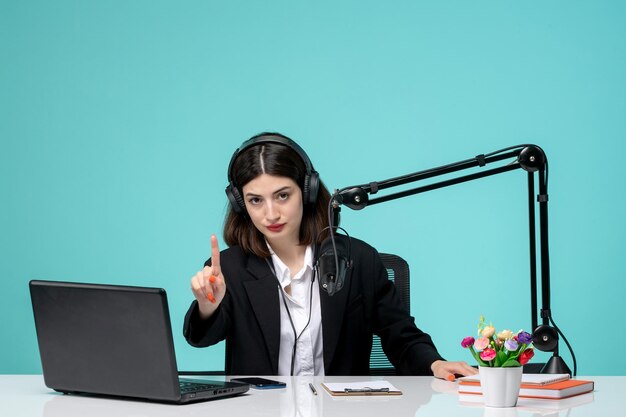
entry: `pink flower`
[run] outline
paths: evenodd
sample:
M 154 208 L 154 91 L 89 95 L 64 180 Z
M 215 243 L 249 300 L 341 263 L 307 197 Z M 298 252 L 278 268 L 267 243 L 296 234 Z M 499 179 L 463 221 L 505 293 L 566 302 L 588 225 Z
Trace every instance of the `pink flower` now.
M 489 345 L 489 339 L 486 337 L 481 337 L 474 341 L 474 348 L 479 351 L 480 351 L 488 347 Z
M 525 365 L 534 355 L 534 351 L 531 347 L 522 352 L 519 357 L 518 360 L 521 365 Z
M 470 336 L 471 337 L 466 337 L 462 340 L 461 345 L 463 348 L 467 348 L 472 345 L 474 344 L 475 340 L 474 338 Z
M 496 352 L 494 349 L 490 348 L 485 348 L 480 354 L 480 358 L 485 361 L 489 361 L 493 360 L 496 356 Z

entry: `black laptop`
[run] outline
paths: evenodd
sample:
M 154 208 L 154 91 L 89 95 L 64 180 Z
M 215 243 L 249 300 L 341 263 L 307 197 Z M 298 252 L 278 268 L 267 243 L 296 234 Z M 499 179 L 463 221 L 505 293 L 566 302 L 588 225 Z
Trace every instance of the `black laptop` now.
M 176 361 L 166 293 L 164 289 L 139 287 L 33 280 L 29 284 L 44 378 L 46 386 L 62 393 L 79 393 L 126 397 L 160 402 L 185 403 L 208 400 L 236 395 L 248 391 L 250 385 L 232 382 L 179 379 Z

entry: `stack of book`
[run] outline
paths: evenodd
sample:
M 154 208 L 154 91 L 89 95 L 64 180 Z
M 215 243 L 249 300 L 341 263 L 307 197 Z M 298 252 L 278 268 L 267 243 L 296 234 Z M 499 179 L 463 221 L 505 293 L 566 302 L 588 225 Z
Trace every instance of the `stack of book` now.
M 589 380 L 571 379 L 569 374 L 523 374 L 519 397 L 520 399 L 525 398 L 551 400 L 560 400 L 591 392 L 594 390 L 594 382 Z M 474 402 L 480 401 L 482 397 L 482 393 L 480 383 L 480 375 L 459 378 L 458 391 L 461 401 Z

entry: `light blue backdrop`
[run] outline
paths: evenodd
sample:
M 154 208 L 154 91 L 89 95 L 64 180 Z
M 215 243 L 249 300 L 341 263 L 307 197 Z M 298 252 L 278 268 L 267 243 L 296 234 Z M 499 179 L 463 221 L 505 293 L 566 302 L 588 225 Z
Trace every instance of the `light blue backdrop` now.
M 626 364 L 620 353 L 625 344 L 624 211 L 626 108 L 626 3 L 619 1 L 182 1 L 0 1 L 0 296 L 0 373 L 37 373 L 41 371 L 27 285 L 31 278 L 158 286 L 168 292 L 180 369 L 221 369 L 224 348 L 196 349 L 187 346 L 180 329 L 190 299 L 189 280 L 209 254 L 209 234 L 220 233 L 225 209 L 226 166 L 233 151 L 247 137 L 264 130 L 279 130 L 302 143 L 329 188 L 380 180 L 464 159 L 519 143 L 538 143 L 550 160 L 550 230 L 553 316 L 576 350 L 579 375 L 626 375 Z M 459 344 L 463 336 L 474 334 L 479 314 L 485 314 L 497 327 L 530 328 L 525 174 L 515 172 L 367 208 L 359 212 L 343 209 L 343 225 L 353 235 L 372 243 L 381 251 L 399 253 L 411 263 L 413 314 L 448 359 L 472 360 Z M 573 365 L 563 344 L 563 357 Z

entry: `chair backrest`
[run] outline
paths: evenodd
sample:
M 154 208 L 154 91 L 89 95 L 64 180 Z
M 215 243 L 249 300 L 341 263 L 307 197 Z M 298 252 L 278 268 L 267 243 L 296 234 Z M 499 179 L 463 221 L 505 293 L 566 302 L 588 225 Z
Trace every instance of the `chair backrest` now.
M 384 253 L 380 253 L 381 260 L 387 270 L 389 279 L 394 282 L 398 294 L 407 312 L 410 313 L 410 279 L 408 263 L 402 258 L 396 255 Z M 396 371 L 394 367 L 388 360 L 382 348 L 380 337 L 374 335 L 371 355 L 370 356 L 370 375 L 396 375 Z

